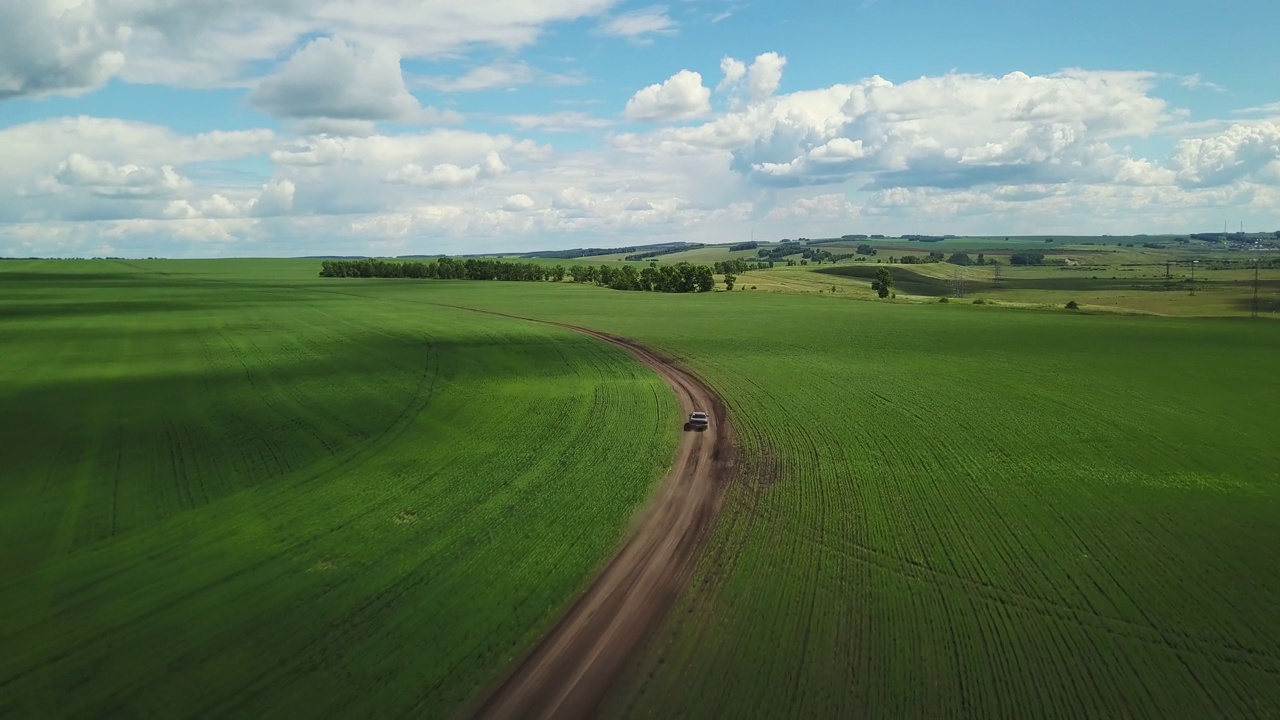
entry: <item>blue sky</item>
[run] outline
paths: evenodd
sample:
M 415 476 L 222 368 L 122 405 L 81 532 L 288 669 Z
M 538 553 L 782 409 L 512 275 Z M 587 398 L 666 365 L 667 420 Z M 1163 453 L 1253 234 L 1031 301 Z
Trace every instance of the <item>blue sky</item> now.
M 871 232 L 1114 234 L 1200 231 L 1223 226 L 1280 230 L 1280 81 L 1267 57 L 1280 14 L 1274 2 L 1099 2 L 1051 3 L 900 1 L 780 3 L 684 0 L 662 4 L 588 0 L 513 3 L 496 0 L 297 0 L 274 12 L 248 0 L 99 0 L 95 3 L 39 0 L 0 7 L 0 160 L 0 255 L 222 256 L 489 251 L 688 240 L 700 242 Z

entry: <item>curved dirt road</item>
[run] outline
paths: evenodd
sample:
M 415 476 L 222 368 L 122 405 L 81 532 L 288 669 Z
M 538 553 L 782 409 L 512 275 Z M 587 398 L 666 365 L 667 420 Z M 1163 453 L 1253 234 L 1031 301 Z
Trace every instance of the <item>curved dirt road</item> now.
M 733 471 L 730 431 L 723 402 L 706 384 L 670 360 L 633 342 L 581 327 L 561 325 L 622 348 L 660 374 L 678 395 L 684 414 L 698 409 L 709 412 L 713 423 L 707 432 L 685 432 L 671 470 L 641 513 L 619 551 L 553 627 L 493 686 L 471 715 L 482 718 L 584 718 L 594 710 L 646 636 L 664 616 L 687 582 L 699 551 L 719 511 L 723 487 Z

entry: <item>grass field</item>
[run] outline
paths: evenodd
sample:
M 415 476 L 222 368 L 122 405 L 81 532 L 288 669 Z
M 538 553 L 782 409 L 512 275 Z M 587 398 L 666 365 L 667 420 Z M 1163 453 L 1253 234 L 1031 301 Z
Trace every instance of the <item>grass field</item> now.
M 486 684 L 568 603 L 618 542 L 632 514 L 667 467 L 678 433 L 675 402 L 666 386 L 623 352 L 569 332 L 461 311 L 270 287 L 261 277 L 271 263 L 9 263 L 0 267 L 0 377 L 0 431 L 5 439 L 5 470 L 0 492 L 0 718 L 245 716 L 262 717 L 438 716 L 452 711 Z
M 893 717 L 1271 717 L 1280 710 L 1280 571 L 1262 548 L 1280 547 L 1280 417 L 1273 406 L 1280 384 L 1264 363 L 1280 350 L 1280 325 L 1245 321 L 1061 315 L 961 306 L 915 306 L 841 302 L 819 296 L 737 293 L 694 298 L 602 293 L 589 288 L 536 288 L 506 295 L 484 286 L 373 287 L 415 302 L 433 298 L 564 318 L 632 336 L 675 352 L 723 389 L 754 464 L 734 494 L 697 580 L 632 683 L 608 708 L 610 715 L 666 717 L 888 716 Z
M 0 504 L 6 552 L 0 595 L 0 637 L 21 650 L 0 660 L 0 714 L 42 716 L 59 701 L 81 714 L 156 714 L 173 705 L 253 714 L 332 707 L 340 714 L 441 711 L 465 701 L 512 650 L 529 641 L 601 557 L 668 458 L 675 426 L 660 385 L 616 354 L 559 331 L 440 308 L 445 303 L 571 322 L 634 338 L 680 357 L 726 396 L 747 457 L 690 590 L 603 714 L 642 717 L 1277 717 L 1280 707 L 1280 507 L 1280 380 L 1266 364 L 1280 355 L 1280 325 L 1266 321 L 1079 315 L 936 303 L 850 302 L 814 292 L 742 292 L 679 296 L 566 285 L 315 279 L 315 261 L 44 264 L 0 279 L 18 300 L 2 310 L 6 384 L 0 412 L 20 458 Z M 411 421 L 393 419 L 422 395 L 404 387 L 431 375 L 441 383 Z M 479 474 L 521 478 L 516 495 L 490 495 Z M 591 542 L 556 542 L 563 529 L 590 530 Z M 135 513 L 113 532 L 108 506 Z M 587 412 L 608 432 L 585 432 Z

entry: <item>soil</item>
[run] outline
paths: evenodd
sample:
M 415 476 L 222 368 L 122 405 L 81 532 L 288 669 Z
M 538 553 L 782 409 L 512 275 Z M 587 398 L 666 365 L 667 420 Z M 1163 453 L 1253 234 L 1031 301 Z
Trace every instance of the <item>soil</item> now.
M 699 409 L 710 413 L 712 425 L 708 432 L 684 432 L 673 466 L 635 522 L 619 551 L 551 629 L 490 688 L 469 714 L 481 718 L 586 718 L 594 711 L 651 632 L 655 630 L 689 580 L 697 558 L 721 507 L 723 490 L 735 472 L 735 458 L 725 404 L 708 385 L 670 359 L 626 339 L 575 326 L 564 326 L 624 349 L 662 376 L 677 394 L 685 414 Z

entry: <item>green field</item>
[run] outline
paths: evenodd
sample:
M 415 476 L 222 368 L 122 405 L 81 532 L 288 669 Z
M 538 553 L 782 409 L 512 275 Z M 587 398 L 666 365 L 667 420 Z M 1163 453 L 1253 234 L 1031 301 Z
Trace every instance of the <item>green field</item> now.
M 633 338 L 681 358 L 725 395 L 745 452 L 744 470 L 687 592 L 603 714 L 642 717 L 1274 717 L 1280 714 L 1280 516 L 1280 380 L 1267 365 L 1280 355 L 1280 324 L 1265 320 L 1071 314 L 956 304 L 850 301 L 867 283 L 790 268 L 742 275 L 740 286 L 794 276 L 813 291 L 658 295 L 566 284 L 318 279 L 314 261 L 97 262 L 0 265 L 5 377 L 0 414 L 18 455 L 1 493 L 6 578 L 0 586 L 0 634 L 11 651 L 0 662 L 0 715 L 154 715 L 173 705 L 217 713 L 437 714 L 460 706 L 550 620 L 616 540 L 675 445 L 674 405 L 659 383 L 623 355 L 561 331 L 441 307 L 456 305 L 579 324 Z M 590 537 L 567 543 L 565 528 Z
M 6 461 L 0 504 L 0 717 L 178 717 L 208 714 L 256 717 L 438 716 L 453 710 L 494 677 L 568 603 L 617 544 L 630 517 L 668 466 L 678 433 L 675 402 L 664 384 L 624 353 L 570 332 L 460 311 L 271 286 L 257 263 L 182 263 L 133 265 L 105 262 L 13 263 L 0 266 L 0 377 L 0 421 Z

